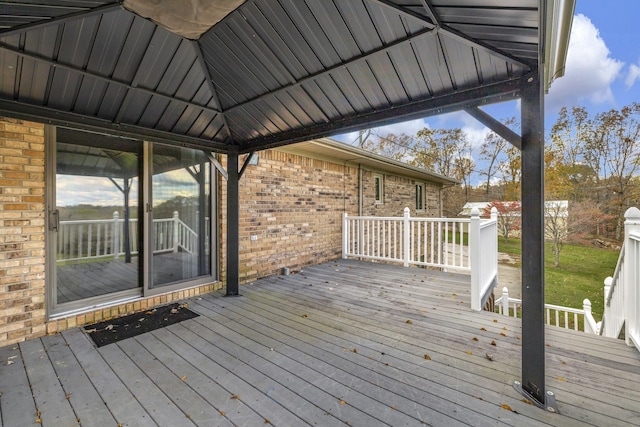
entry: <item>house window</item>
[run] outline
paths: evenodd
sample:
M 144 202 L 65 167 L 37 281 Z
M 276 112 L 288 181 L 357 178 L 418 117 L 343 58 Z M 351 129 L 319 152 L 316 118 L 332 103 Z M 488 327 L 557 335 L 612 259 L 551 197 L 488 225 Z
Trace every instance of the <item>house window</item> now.
M 416 209 L 417 211 L 421 211 L 425 210 L 425 195 L 424 184 L 420 183 L 419 183 L 415 185 L 416 191 L 415 197 L 416 203 Z
M 374 178 L 375 201 L 376 203 L 380 203 L 380 204 L 384 202 L 384 183 L 383 176 L 381 175 L 375 175 Z

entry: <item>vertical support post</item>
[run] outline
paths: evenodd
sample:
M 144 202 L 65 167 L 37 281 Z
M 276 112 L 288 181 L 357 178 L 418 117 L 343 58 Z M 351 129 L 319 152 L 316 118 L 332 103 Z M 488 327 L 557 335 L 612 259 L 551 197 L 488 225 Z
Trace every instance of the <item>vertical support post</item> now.
M 502 314 L 508 316 L 509 316 L 509 306 L 510 308 L 509 301 L 509 292 L 507 287 L 503 287 L 502 292 Z M 514 310 L 515 312 L 515 307 Z
M 471 309 L 477 311 L 482 311 L 482 300 L 480 280 L 481 276 L 481 253 L 480 230 L 480 212 L 478 208 L 473 208 L 471 212 L 469 231 L 469 260 L 471 271 Z
M 130 225 L 130 212 L 129 199 L 131 186 L 131 182 L 130 178 L 124 178 L 123 186 L 124 200 L 124 219 L 123 232 L 125 259 L 125 263 L 131 263 L 131 248 Z
M 239 295 L 239 170 L 238 166 L 239 150 L 238 146 L 231 145 L 228 149 L 227 158 L 227 171 L 228 175 L 227 186 L 227 276 L 226 296 L 235 296 Z
M 598 331 L 594 328 L 595 324 L 593 321 L 592 309 L 592 305 L 589 299 L 584 299 L 583 302 L 584 317 L 583 322 L 583 332 L 588 333 L 594 334 Z M 577 326 L 575 326 L 575 327 L 577 331 Z M 564 326 L 567 327 L 569 326 Z
M 522 168 L 521 207 L 522 217 L 522 390 L 539 406 L 553 412 L 557 411 L 552 393 L 547 393 L 545 385 L 544 270 L 544 142 L 543 87 L 544 67 L 540 66 L 526 76 L 521 85 Z
M 172 243 L 173 249 L 173 253 L 177 253 L 179 249 L 180 237 L 179 221 L 180 221 L 179 217 L 179 213 L 178 211 L 174 211 L 172 216 L 173 220 L 173 225 L 172 223 L 173 230 L 172 237 L 173 241 Z
M 403 223 L 404 225 L 404 230 L 403 237 L 404 235 L 403 244 L 403 251 L 404 267 L 408 267 L 410 259 L 410 248 L 411 244 L 410 239 L 411 235 L 410 230 L 410 210 L 407 206 L 404 209 Z
M 637 246 L 629 239 L 630 233 L 636 233 L 640 231 L 640 210 L 635 207 L 631 207 L 625 212 L 624 233 L 624 240 L 625 256 L 623 292 L 624 299 L 623 304 L 625 323 L 625 341 L 628 346 L 633 346 L 632 336 L 637 333 L 640 323 L 638 319 L 640 318 L 638 303 L 640 300 L 640 278 L 638 275 L 638 259 L 640 255 L 637 250 Z
M 113 230 L 112 237 L 113 245 L 114 259 L 118 259 L 120 250 L 120 243 L 119 220 L 119 212 L 114 210 L 113 217 Z
M 343 227 L 342 231 L 343 235 L 342 248 L 342 258 L 345 259 L 347 258 L 348 249 L 350 239 L 349 237 L 350 231 L 348 227 L 348 215 L 345 211 L 343 214 L 343 222 L 342 220 Z

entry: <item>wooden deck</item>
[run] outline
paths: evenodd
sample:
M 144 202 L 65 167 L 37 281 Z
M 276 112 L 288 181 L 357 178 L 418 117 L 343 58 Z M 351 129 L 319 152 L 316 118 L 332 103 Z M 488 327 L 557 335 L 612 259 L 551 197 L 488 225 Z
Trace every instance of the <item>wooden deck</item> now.
M 495 425 L 618 426 L 640 425 L 640 354 L 622 342 L 549 327 L 547 334 L 547 361 L 548 389 L 555 392 L 560 414 L 551 414 L 526 403 L 511 386 L 520 376 L 520 320 L 492 314 L 469 311 L 469 276 L 343 260 L 305 269 L 302 273 L 267 278 L 241 288 L 242 297 L 224 297 L 218 293 L 189 301 L 189 307 L 202 316 L 160 330 L 96 349 L 83 330 L 76 329 L 0 349 L 0 405 L 2 426 L 229 426 L 304 426 L 422 426 Z

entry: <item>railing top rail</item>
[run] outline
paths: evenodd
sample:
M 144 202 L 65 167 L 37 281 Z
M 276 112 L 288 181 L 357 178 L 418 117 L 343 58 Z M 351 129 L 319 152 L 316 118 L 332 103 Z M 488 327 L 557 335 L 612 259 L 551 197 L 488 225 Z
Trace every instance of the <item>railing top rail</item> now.
M 346 216 L 347 221 L 368 220 L 375 220 L 394 221 L 404 221 L 404 217 L 391 217 L 371 216 Z
M 633 232 L 629 233 L 629 238 L 633 240 L 640 241 L 640 232 Z
M 106 223 L 110 224 L 114 223 L 114 219 L 112 217 L 112 219 L 90 220 L 70 220 L 60 221 L 60 224 L 69 225 L 95 224 Z M 118 220 L 121 221 L 125 221 L 123 220 Z
M 551 309 L 559 311 L 562 311 L 570 313 L 580 314 L 584 314 L 584 309 L 580 309 L 569 307 L 555 305 L 549 304 L 545 304 L 545 308 L 547 309 Z
M 613 276 L 611 277 L 611 281 L 609 291 L 607 296 L 606 294 L 606 306 L 610 305 L 611 300 L 614 293 L 614 289 L 616 288 L 618 280 L 616 279 L 619 277 L 624 260 L 625 256 L 625 245 L 623 245 L 621 249 Z M 604 281 L 606 282 L 609 278 Z
M 434 222 L 439 223 L 437 222 L 446 223 L 469 223 L 471 219 L 463 218 L 439 218 L 417 217 L 412 217 L 408 219 L 410 220 L 408 221 L 418 222 Z

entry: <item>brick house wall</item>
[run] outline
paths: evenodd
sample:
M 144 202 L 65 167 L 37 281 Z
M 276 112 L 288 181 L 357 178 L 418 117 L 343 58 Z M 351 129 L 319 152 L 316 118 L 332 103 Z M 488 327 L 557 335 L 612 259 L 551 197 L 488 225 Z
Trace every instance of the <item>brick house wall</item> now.
M 46 326 L 45 299 L 44 254 L 45 224 L 44 192 L 45 188 L 44 173 L 44 125 L 37 123 L 5 118 L 0 118 L 0 346 L 17 342 L 33 336 L 44 335 Z
M 381 170 L 371 170 L 341 161 L 274 149 L 259 152 L 260 160 L 258 166 L 249 166 L 240 181 L 240 283 L 246 283 L 258 278 L 281 273 L 285 267 L 296 271 L 306 266 L 340 258 L 342 250 L 342 214 L 359 215 L 359 173 L 362 173 L 362 216 L 402 216 L 405 207 L 410 207 L 412 216 L 437 217 L 441 215 L 440 184 L 389 174 Z M 224 217 L 226 210 L 226 182 L 221 178 L 219 188 L 219 212 L 221 252 L 220 260 L 221 278 L 226 278 L 225 261 L 226 251 Z M 415 185 L 419 182 L 425 186 L 426 210 L 415 212 Z M 384 202 L 380 204 L 375 201 L 374 178 L 377 174 L 384 176 Z
M 441 217 L 441 208 L 440 185 L 432 182 L 420 181 L 410 178 L 395 175 L 387 174 L 377 171 L 365 170 L 363 178 L 363 216 L 403 216 L 405 207 L 409 207 L 411 211 L 411 215 L 417 217 Z M 420 211 L 416 211 L 415 201 L 416 191 L 415 185 L 419 183 L 425 186 L 425 209 Z M 374 177 L 382 174 L 384 186 L 384 197 L 382 203 L 376 203 L 375 196 L 375 184 Z
M 248 168 L 240 181 L 240 277 L 242 283 L 282 272 L 283 266 L 295 271 L 306 266 L 339 258 L 341 254 L 342 214 L 358 215 L 360 207 L 360 174 L 362 174 L 362 211 L 364 215 L 400 216 L 405 206 L 409 206 L 415 216 L 415 180 L 366 168 L 340 160 L 274 149 L 260 152 L 260 164 Z M 218 179 L 216 214 L 218 218 L 218 241 L 214 243 L 219 252 L 219 281 L 213 283 L 115 305 L 49 321 L 46 314 L 45 266 L 45 126 L 39 123 L 0 117 L 0 346 L 136 312 L 221 289 L 225 284 L 226 229 L 224 216 L 226 212 L 226 181 Z M 440 184 L 425 182 L 427 209 L 417 215 L 439 216 Z M 384 174 L 385 200 L 383 204 L 375 204 L 373 176 Z

